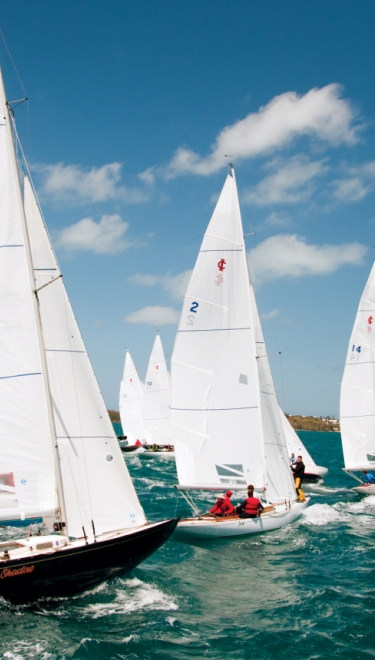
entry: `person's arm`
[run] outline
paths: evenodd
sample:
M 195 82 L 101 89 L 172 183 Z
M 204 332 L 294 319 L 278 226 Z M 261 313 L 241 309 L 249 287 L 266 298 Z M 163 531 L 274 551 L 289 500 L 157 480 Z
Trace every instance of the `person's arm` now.
M 246 500 L 247 502 L 246 498 L 245 500 L 243 500 L 241 504 L 240 504 L 236 507 L 236 511 L 239 513 L 245 508 L 246 504 Z

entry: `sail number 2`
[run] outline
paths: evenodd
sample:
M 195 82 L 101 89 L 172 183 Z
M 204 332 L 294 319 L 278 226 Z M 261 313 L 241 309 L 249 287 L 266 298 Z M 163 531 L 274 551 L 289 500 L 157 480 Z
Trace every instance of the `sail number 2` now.
M 190 308 L 190 312 L 196 313 L 199 306 L 199 303 L 197 302 L 193 302 Z M 187 324 L 191 326 L 193 326 L 195 317 L 191 314 L 189 314 L 189 315 L 187 318 Z

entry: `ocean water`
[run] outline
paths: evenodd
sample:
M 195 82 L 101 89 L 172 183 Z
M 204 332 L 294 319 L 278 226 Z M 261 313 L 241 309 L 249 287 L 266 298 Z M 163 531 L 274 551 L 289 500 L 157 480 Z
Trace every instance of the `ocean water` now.
M 185 545 L 171 541 L 130 574 L 117 578 L 83 594 L 55 602 L 41 601 L 34 605 L 14 607 L 0 601 L 0 657 L 12 659 L 37 658 L 111 659 L 238 660 L 338 658 L 352 660 L 374 657 L 375 571 L 375 496 L 360 498 L 350 491 L 353 481 L 340 470 L 343 463 L 339 433 L 302 432 L 300 436 L 319 464 L 327 466 L 330 471 L 323 485 L 305 487 L 312 500 L 303 517 L 293 525 L 274 532 L 236 540 L 211 542 L 199 547 Z M 172 486 L 176 480 L 174 461 L 168 458 L 143 459 L 135 456 L 126 459 L 142 503 L 150 520 L 187 513 L 187 506 Z

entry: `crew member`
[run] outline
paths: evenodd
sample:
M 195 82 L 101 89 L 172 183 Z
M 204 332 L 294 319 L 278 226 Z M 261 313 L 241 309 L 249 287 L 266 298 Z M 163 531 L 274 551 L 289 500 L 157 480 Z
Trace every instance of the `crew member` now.
M 225 510 L 224 505 L 225 495 L 221 494 L 218 494 L 216 498 L 216 502 L 214 506 L 209 510 L 209 513 L 219 517 L 221 517 L 225 515 Z
M 294 465 L 297 461 L 296 457 L 295 459 L 295 454 L 293 453 L 291 453 L 290 460 L 291 465 Z
M 368 472 L 364 469 L 362 471 L 365 477 L 366 481 L 365 485 L 371 485 L 375 484 L 375 477 L 372 473 Z
M 254 497 L 254 486 L 250 485 L 249 484 L 248 489 L 247 497 L 241 504 L 236 507 L 236 510 L 240 518 L 254 518 L 259 516 L 261 511 L 263 511 L 263 506 L 258 498 Z
M 224 503 L 223 501 L 223 507 L 225 511 L 225 515 L 229 516 L 235 513 L 235 508 L 230 499 L 233 493 L 229 490 L 225 493 Z
M 136 448 L 137 447 L 141 447 L 142 445 L 141 441 L 138 439 L 137 439 L 135 443 Z
M 305 470 L 305 466 L 302 460 L 302 456 L 297 456 L 297 462 L 293 465 L 291 467 L 294 476 L 295 484 L 296 489 L 299 501 L 302 502 L 306 501 L 305 495 L 301 487 L 303 480 Z
M 155 443 L 154 443 L 151 448 L 152 452 L 158 452 L 159 450 L 159 446 Z

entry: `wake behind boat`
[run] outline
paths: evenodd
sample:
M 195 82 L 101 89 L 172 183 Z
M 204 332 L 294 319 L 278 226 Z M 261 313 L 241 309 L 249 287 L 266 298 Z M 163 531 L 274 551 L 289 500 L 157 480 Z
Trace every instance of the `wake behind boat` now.
M 148 524 L 129 475 L 68 298 L 58 263 L 52 247 L 30 179 L 25 176 L 23 201 L 13 134 L 17 140 L 16 128 L 6 98 L 0 73 L 0 217 L 0 309 L 3 330 L 0 334 L 0 451 L 2 466 L 0 520 L 2 524 L 26 521 L 38 513 L 50 534 L 0 543 L 0 595 L 16 603 L 30 602 L 41 596 L 58 596 L 76 593 L 109 577 L 130 570 L 157 549 L 172 533 L 177 523 L 174 519 Z
M 236 536 L 279 528 L 297 519 L 308 503 L 298 501 L 290 467 L 285 435 L 273 383 L 253 288 L 249 276 L 234 170 L 230 165 L 230 171 L 203 240 L 201 249 L 185 297 L 172 358 L 172 421 L 179 489 L 185 493 L 195 490 L 243 490 L 252 483 L 269 510 L 256 519 L 221 518 L 220 522 L 204 516 L 181 520 L 174 535 L 178 539 Z
M 375 359 L 375 331 L 374 327 L 375 311 L 375 263 L 374 263 L 360 301 L 349 343 L 348 352 L 341 386 L 340 413 L 341 435 L 345 467 L 344 470 L 360 484 L 352 489 L 359 494 L 369 495 L 375 493 L 375 486 L 368 483 L 366 477 L 367 473 L 375 470 Z M 361 473 L 365 476 L 361 479 L 356 473 Z

